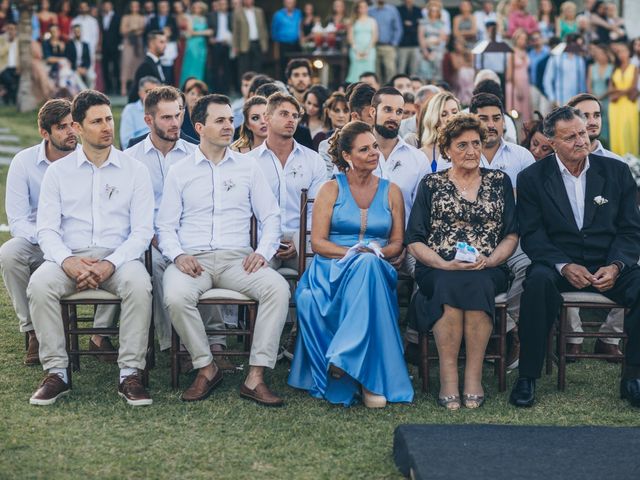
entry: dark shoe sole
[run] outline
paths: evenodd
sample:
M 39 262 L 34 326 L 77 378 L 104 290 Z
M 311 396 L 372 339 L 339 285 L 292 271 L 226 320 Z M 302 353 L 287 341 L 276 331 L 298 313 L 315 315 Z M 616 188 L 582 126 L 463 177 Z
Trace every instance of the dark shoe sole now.
M 240 397 L 244 399 L 252 401 L 257 404 L 263 406 L 277 408 L 282 407 L 284 406 L 284 402 L 276 403 L 267 403 L 262 401 L 256 397 L 242 392 L 240 392 Z

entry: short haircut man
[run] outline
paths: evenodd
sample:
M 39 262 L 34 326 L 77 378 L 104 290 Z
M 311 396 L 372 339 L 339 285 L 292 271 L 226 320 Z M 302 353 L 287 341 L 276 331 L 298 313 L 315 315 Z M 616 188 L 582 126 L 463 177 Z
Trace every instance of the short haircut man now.
M 372 100 L 377 90 L 365 83 L 361 83 L 353 89 L 349 98 L 349 109 L 351 113 L 351 120 L 361 120 L 373 126 L 373 118 L 368 107 L 371 107 Z
M 40 361 L 48 374 L 30 399 L 32 405 L 50 405 L 70 390 L 67 374 L 68 363 L 60 310 L 60 299 L 78 291 L 101 288 L 121 298 L 119 363 L 120 373 L 118 392 L 132 406 L 152 404 L 152 400 L 142 385 L 139 370 L 144 369 L 151 315 L 151 283 L 145 267 L 140 260 L 153 235 L 153 193 L 147 169 L 113 147 L 114 125 L 109 99 L 98 91 L 86 90 L 79 93 L 72 103 L 71 112 L 75 128 L 82 140 L 82 147 L 47 169 L 42 183 L 37 221 L 37 237 L 46 260 L 31 277 L 27 291 L 31 316 L 40 345 Z

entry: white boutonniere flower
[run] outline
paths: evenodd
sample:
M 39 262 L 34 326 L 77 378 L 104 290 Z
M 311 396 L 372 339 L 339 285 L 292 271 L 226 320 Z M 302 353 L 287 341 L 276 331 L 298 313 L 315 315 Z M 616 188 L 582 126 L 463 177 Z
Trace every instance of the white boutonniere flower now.
M 607 203 L 608 203 L 608 199 L 605 198 L 601 196 L 595 196 L 593 200 L 596 205 L 601 206 Z
M 400 160 L 397 160 L 392 167 L 392 171 L 394 171 L 402 166 L 402 164 Z
M 117 187 L 106 184 L 105 187 L 105 191 L 107 195 L 108 199 L 110 199 L 115 192 L 116 195 L 119 191 L 117 188 Z
M 291 173 L 294 178 L 299 175 L 300 175 L 301 178 L 303 175 L 303 170 L 302 165 L 296 165 L 291 169 Z
M 230 191 L 232 189 L 236 186 L 232 179 L 228 179 L 230 180 L 225 180 L 223 183 L 223 187 L 224 187 L 226 191 Z

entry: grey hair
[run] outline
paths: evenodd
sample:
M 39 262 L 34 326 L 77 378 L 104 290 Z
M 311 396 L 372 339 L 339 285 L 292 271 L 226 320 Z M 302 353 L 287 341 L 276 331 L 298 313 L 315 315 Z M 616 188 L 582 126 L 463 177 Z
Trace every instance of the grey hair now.
M 441 92 L 440 88 L 434 85 L 424 85 L 418 89 L 415 95 L 415 102 L 419 104 L 423 103 L 429 93 L 437 94 Z
M 501 85 L 501 80 L 497 73 L 491 70 L 487 69 L 482 70 L 478 71 L 475 77 L 474 82 L 474 88 L 481 82 L 485 80 L 491 80 L 495 82 L 499 85 Z
M 139 80 L 138 84 L 138 88 L 139 90 L 143 88 L 144 84 L 149 83 L 156 85 L 162 85 L 161 81 L 157 78 L 153 76 L 144 76 Z
M 556 131 L 556 124 L 560 121 L 569 121 L 576 117 L 586 121 L 586 118 L 580 110 L 570 106 L 564 106 L 557 108 L 551 112 L 544 118 L 543 127 L 543 133 L 547 138 L 551 138 L 555 137 Z

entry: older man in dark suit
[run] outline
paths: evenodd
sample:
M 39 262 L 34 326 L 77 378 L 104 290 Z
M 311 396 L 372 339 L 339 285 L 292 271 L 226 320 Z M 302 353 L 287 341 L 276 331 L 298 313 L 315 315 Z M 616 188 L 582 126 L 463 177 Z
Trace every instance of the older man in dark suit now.
M 561 292 L 580 291 L 600 293 L 630 309 L 625 318 L 625 329 L 629 338 L 625 352 L 626 368 L 620 386 L 621 396 L 640 408 L 640 269 L 638 262 L 640 255 L 640 213 L 636 204 L 636 185 L 626 164 L 590 153 L 590 145 L 584 114 L 572 107 L 566 106 L 555 110 L 544 119 L 544 131 L 556 153 L 523 170 L 518 177 L 518 212 L 522 248 L 532 261 L 527 274 L 522 297 L 519 329 L 521 344 L 519 377 L 511 393 L 510 402 L 519 408 L 532 406 L 535 399 L 535 380 L 539 378 L 544 360 L 547 335 L 557 316 L 562 302 Z
M 141 78 L 150 76 L 157 78 L 162 84 L 167 83 L 160 60 L 166 49 L 167 39 L 163 31 L 157 30 L 152 30 L 146 35 L 147 43 L 147 52 L 143 61 L 136 71 L 131 89 L 129 94 L 128 103 L 132 103 L 139 100 L 138 85 Z

